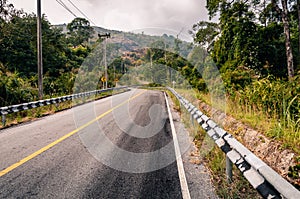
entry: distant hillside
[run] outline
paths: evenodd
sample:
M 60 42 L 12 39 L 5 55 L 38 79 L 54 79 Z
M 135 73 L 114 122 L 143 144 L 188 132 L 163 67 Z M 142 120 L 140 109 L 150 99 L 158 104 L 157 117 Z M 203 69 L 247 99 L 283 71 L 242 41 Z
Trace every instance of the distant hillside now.
M 119 31 L 115 30 L 110 30 L 100 27 L 93 27 L 95 32 L 94 37 L 90 40 L 93 44 L 98 38 L 98 34 L 111 33 L 111 42 L 121 44 L 125 51 L 129 51 L 136 50 L 139 48 L 144 48 L 149 47 L 154 48 L 167 49 L 165 50 L 179 53 L 182 57 L 187 57 L 190 51 L 191 47 L 191 43 L 182 40 L 178 40 L 172 35 L 164 34 L 160 36 L 154 36 L 141 33 L 136 33 Z M 59 25 L 54 26 L 62 29 L 64 33 L 68 33 L 67 32 L 66 24 Z

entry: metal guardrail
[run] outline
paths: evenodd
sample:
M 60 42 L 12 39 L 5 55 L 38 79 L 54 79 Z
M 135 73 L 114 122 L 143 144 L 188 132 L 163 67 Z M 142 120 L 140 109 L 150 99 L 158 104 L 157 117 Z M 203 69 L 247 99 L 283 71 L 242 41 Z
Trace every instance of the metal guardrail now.
M 187 100 L 180 95 L 172 88 L 168 88 L 177 98 L 180 102 L 197 122 L 207 133 L 214 141 L 217 145 L 226 155 L 226 172 L 230 179 L 232 163 L 241 171 L 244 176 L 255 189 L 260 193 L 263 198 L 275 198 L 300 199 L 300 192 L 293 186 L 264 162 L 238 141 L 230 134 L 221 128 L 212 120 L 204 114 L 193 105 Z
M 0 114 L 2 117 L 2 122 L 4 126 L 7 118 L 5 117 L 7 114 L 16 113 L 22 111 L 36 108 L 52 104 L 56 104 L 67 101 L 84 97 L 87 97 L 105 92 L 115 90 L 119 90 L 127 88 L 128 87 L 119 87 L 115 88 L 110 88 L 101 90 L 97 90 L 86 92 L 70 95 L 54 98 L 26 103 L 15 105 L 8 106 L 4 107 L 0 107 Z

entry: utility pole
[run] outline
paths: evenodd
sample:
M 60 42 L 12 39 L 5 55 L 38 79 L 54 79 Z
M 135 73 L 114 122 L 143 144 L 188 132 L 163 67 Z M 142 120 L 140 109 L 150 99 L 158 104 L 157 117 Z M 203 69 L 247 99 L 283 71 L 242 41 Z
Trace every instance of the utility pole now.
M 105 73 L 105 89 L 107 89 L 108 76 L 107 71 L 107 63 L 106 50 L 107 42 L 107 38 L 110 38 L 111 36 L 111 34 L 109 33 L 108 33 L 101 35 L 102 34 L 98 34 L 99 39 L 100 38 L 104 38 L 104 57 Z
M 38 95 L 40 100 L 44 99 L 43 98 L 43 69 L 42 52 L 42 29 L 41 12 L 41 0 L 37 0 L 37 48 L 38 66 Z

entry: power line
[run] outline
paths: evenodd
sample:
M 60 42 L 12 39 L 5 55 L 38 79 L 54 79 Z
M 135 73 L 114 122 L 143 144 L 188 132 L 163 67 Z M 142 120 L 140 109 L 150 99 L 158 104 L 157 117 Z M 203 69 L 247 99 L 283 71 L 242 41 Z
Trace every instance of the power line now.
M 63 0 L 56 0 L 59 4 L 69 12 L 76 18 L 77 18 L 76 14 L 74 14 L 68 6 L 63 2 L 61 1 Z
M 59 4 L 69 12 L 75 17 L 77 18 L 77 16 L 78 15 L 74 14 L 74 12 L 72 12 L 70 8 L 61 0 L 56 0 Z
M 74 6 L 81 14 L 93 24 L 96 26 L 96 24 L 90 19 L 89 18 L 86 14 L 81 11 L 71 0 L 68 0 L 68 2 Z
M 96 24 L 90 19 L 89 18 L 85 13 L 78 8 L 78 6 L 77 6 L 70 0 L 67 1 L 78 11 L 89 21 L 96 26 Z M 76 18 L 78 18 L 78 17 L 65 3 L 61 0 L 56 0 L 56 2 L 57 2 L 65 9 L 70 13 Z

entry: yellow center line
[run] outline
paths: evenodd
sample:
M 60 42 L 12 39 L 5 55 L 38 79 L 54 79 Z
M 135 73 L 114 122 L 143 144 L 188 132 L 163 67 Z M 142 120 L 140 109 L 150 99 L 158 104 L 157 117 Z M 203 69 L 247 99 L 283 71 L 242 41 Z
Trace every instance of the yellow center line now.
M 147 91 L 144 91 L 132 97 L 120 104 L 112 108 L 99 116 L 98 117 L 83 125 L 71 132 L 58 139 L 57 140 L 42 148 L 28 156 L 16 163 L 12 165 L 1 171 L 0 172 L 0 177 L 1 177 L 20 166 L 39 155 L 48 150 L 54 146 L 61 142 L 80 131 L 81 130 L 92 124 L 105 116 L 110 113 L 114 110 L 122 106 L 130 101 L 146 92 Z

